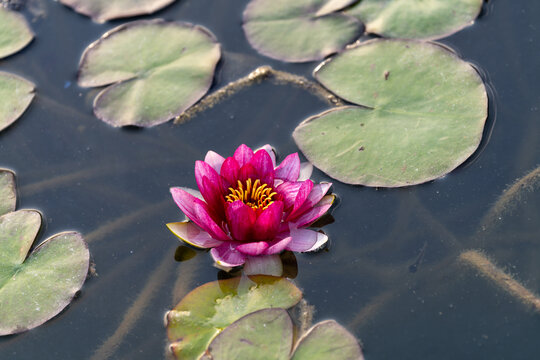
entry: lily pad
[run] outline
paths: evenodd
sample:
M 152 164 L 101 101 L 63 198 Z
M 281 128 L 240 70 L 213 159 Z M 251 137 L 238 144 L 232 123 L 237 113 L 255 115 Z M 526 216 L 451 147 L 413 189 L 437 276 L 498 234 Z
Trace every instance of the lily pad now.
M 339 324 L 333 320 L 328 320 L 319 323 L 314 326 L 300 339 L 298 344 L 291 359 L 294 360 L 323 360 L 337 358 L 341 360 L 361 360 L 363 357 L 360 347 L 355 337 Z
M 0 169 L 0 215 L 3 215 L 7 213 L 15 210 L 16 204 L 15 176 L 13 172 L 9 170 L 4 169 Z
M 356 17 L 366 24 L 366 31 L 387 37 L 407 39 L 438 39 L 452 34 L 472 24 L 481 11 L 483 0 L 421 0 L 362 0 L 346 13 Z
M 243 28 L 247 38 L 252 47 L 262 54 L 275 59 L 291 62 L 303 62 L 322 59 L 331 54 L 339 51 L 359 37 L 362 33 L 362 24 L 353 17 L 336 12 L 355 1 L 337 0 L 251 0 L 245 10 L 243 16 Z
M 208 346 L 211 340 L 225 328 L 238 319 L 245 315 L 258 310 L 271 307 L 289 308 L 298 303 L 302 295 L 299 289 L 286 279 L 268 276 L 251 276 L 224 280 L 207 283 L 190 292 L 167 316 L 167 327 L 168 337 L 171 342 L 171 349 L 177 358 L 186 359 L 198 359 Z
M 34 35 L 23 16 L 15 12 L 5 9 L 0 6 L 0 59 L 13 54 L 22 49 L 30 43 Z
M 212 82 L 216 65 L 220 58 L 220 46 L 211 32 L 203 27 L 181 22 L 168 22 L 159 19 L 148 21 L 137 21 L 122 25 L 108 32 L 86 49 L 80 61 L 78 84 L 84 87 L 97 87 L 113 84 L 99 93 L 94 102 L 94 112 L 98 118 L 114 126 L 132 125 L 145 127 L 160 124 L 177 116 L 197 102 L 208 90 Z
M 34 94 L 35 89 L 34 84 L 22 78 L 15 75 L 3 72 L 0 72 L 0 131 L 1 131 L 16 121 L 25 111 L 33 100 L 35 93 Z
M 90 17 L 95 21 L 99 23 L 102 23 L 108 20 L 147 14 L 151 14 L 167 6 L 176 0 L 60 0 L 61 3 L 72 8 L 77 12 Z
M 364 43 L 339 55 L 320 65 L 314 73 L 317 80 L 340 97 L 364 107 L 347 106 L 334 109 L 307 119 L 296 128 L 293 134 L 295 141 L 305 155 L 312 163 L 330 176 L 346 183 L 370 186 L 395 187 L 418 184 L 443 176 L 465 161 L 476 149 L 480 143 L 487 115 L 487 94 L 482 80 L 474 68 L 447 49 L 433 43 L 391 40 L 376 40 Z
M 285 310 L 281 309 L 265 309 L 251 313 L 243 317 L 228 327 L 213 340 L 208 349 L 205 359 L 220 360 L 243 359 L 274 360 L 288 360 L 292 345 L 293 339 L 293 327 L 291 319 Z M 337 357 L 328 357 L 325 359 L 331 359 Z

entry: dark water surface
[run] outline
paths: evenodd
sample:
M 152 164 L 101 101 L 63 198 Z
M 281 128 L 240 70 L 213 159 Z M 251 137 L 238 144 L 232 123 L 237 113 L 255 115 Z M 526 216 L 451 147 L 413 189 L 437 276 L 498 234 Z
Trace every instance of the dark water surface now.
M 88 279 L 80 296 L 60 316 L 29 332 L 0 339 L 0 359 L 163 359 L 166 340 L 162 317 L 189 290 L 218 277 L 209 255 L 203 252 L 183 264 L 174 261 L 174 252 L 179 243 L 163 224 L 183 218 L 167 192 L 170 186 L 195 186 L 193 167 L 209 148 L 228 156 L 241 142 L 256 147 L 270 142 L 282 155 L 298 151 L 290 134 L 300 121 L 327 108 L 323 102 L 299 88 L 263 83 L 244 91 L 182 125 L 166 124 L 144 130 L 112 128 L 93 117 L 90 105 L 97 91 L 78 88 L 76 81 L 77 64 L 84 48 L 106 31 L 127 21 L 122 20 L 99 25 L 53 1 L 36 0 L 46 12 L 31 24 L 38 38 L 23 52 L 0 61 L 0 69 L 22 75 L 37 84 L 38 95 L 26 114 L 13 126 L 0 133 L 0 166 L 16 170 L 19 190 L 19 208 L 37 208 L 45 215 L 43 239 L 62 230 L 75 229 L 86 235 L 98 276 Z M 333 211 L 335 222 L 325 228 L 332 241 L 329 251 L 311 255 L 299 254 L 297 283 L 304 291 L 306 300 L 316 307 L 315 321 L 335 317 L 363 342 L 366 359 L 535 359 L 540 353 L 540 316 L 475 272 L 454 260 L 461 250 L 480 248 L 534 292 L 540 293 L 540 255 L 539 196 L 529 192 L 485 229 L 480 223 L 506 187 L 539 165 L 540 49 L 540 2 L 525 0 L 491 0 L 476 24 L 442 41 L 477 66 L 493 91 L 487 129 L 481 148 L 464 165 L 442 179 L 410 188 L 385 190 L 333 183 L 341 202 Z M 222 44 L 224 53 L 214 84 L 214 90 L 264 64 L 309 77 L 316 64 L 285 64 L 259 56 L 247 43 L 241 29 L 241 13 L 247 1 L 181 0 L 150 18 L 187 21 L 207 26 Z M 317 169 L 312 177 L 317 181 L 332 181 Z M 410 271 L 423 248 L 423 261 Z

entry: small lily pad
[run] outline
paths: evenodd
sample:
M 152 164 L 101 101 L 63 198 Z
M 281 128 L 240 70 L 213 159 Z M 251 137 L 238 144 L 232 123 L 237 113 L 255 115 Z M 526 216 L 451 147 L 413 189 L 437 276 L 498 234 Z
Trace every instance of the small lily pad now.
M 452 34 L 471 24 L 481 11 L 483 0 L 419 0 L 362 0 L 346 13 L 356 17 L 366 24 L 366 31 L 388 37 L 406 39 L 438 39 Z
M 298 303 L 302 296 L 301 291 L 286 279 L 268 276 L 251 276 L 224 280 L 207 283 L 190 292 L 167 316 L 167 327 L 168 337 L 171 342 L 171 348 L 175 356 L 180 359 L 198 359 L 208 346 L 211 340 L 225 328 L 238 319 L 245 315 L 258 310 L 271 307 L 289 308 Z
M 363 359 L 362 352 L 356 338 L 334 320 L 326 320 L 315 325 L 302 336 L 298 343 L 291 360 L 324 360 L 329 359 L 352 360 L 359 360 Z
M 250 44 L 259 52 L 269 57 L 290 62 L 303 62 L 321 59 L 344 48 L 348 44 L 352 42 L 362 34 L 362 24 L 353 17 L 335 12 L 354 2 L 342 0 L 251 0 L 245 10 L 243 16 L 243 29 Z
M 243 359 L 274 360 L 288 360 L 292 345 L 293 339 L 293 327 L 291 319 L 287 312 L 282 309 L 263 309 L 247 315 L 238 320 L 229 326 L 214 339 L 210 345 L 205 359 L 220 360 Z M 339 357 L 327 357 L 326 359 L 337 358 Z
M 7 213 L 15 210 L 16 204 L 15 176 L 13 172 L 9 170 L 4 169 L 0 169 L 0 215 L 3 215 Z
M 349 106 L 337 108 L 307 119 L 296 128 L 293 135 L 297 144 L 305 155 L 312 163 L 330 176 L 346 183 L 370 186 L 395 187 L 418 184 L 443 176 L 465 161 L 479 146 L 487 115 L 487 93 L 481 78 L 472 66 L 438 44 L 412 41 L 384 40 L 374 40 L 345 51 L 320 65 L 315 72 L 316 79 L 336 95 L 364 107 Z
M 33 33 L 23 16 L 13 11 L 8 10 L 0 6 L 0 59 L 15 53 L 27 46 L 33 38 Z
M 1 131 L 16 121 L 25 111 L 33 100 L 35 93 L 35 89 L 34 84 L 22 78 L 15 75 L 3 72 L 0 72 L 0 131 Z
M 108 32 L 86 49 L 80 61 L 78 84 L 83 87 L 97 87 L 113 84 L 99 93 L 94 102 L 94 112 L 98 118 L 114 126 L 153 126 L 174 118 L 197 102 L 208 90 L 211 84 L 216 65 L 220 58 L 220 46 L 211 32 L 203 27 L 181 22 L 168 22 L 159 19 L 148 21 L 137 21 L 122 25 Z
M 90 17 L 96 22 L 102 23 L 108 20 L 148 14 L 151 14 L 167 6 L 176 0 L 60 0 L 61 3 L 72 8 L 77 12 Z

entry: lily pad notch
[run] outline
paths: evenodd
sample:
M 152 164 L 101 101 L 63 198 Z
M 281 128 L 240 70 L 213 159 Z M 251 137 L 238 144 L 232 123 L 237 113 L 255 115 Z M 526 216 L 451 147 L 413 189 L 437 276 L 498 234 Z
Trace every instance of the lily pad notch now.
M 35 210 L 15 210 L 16 194 L 14 175 L 10 170 L 0 169 L 0 241 L 0 336 L 14 334 L 29 330 L 42 324 L 60 313 L 72 300 L 75 295 L 81 288 L 88 274 L 89 262 L 89 251 L 86 243 L 78 232 L 64 232 L 51 236 L 29 252 L 40 229 L 42 221 L 41 214 Z
M 85 50 L 79 63 L 78 84 L 82 87 L 99 87 L 110 85 L 96 96 L 93 107 L 95 115 L 103 121 L 113 126 L 133 126 L 148 127 L 160 124 L 178 116 L 202 98 L 211 87 L 216 66 L 221 56 L 220 44 L 209 30 L 201 26 L 182 22 L 168 22 L 161 19 L 130 22 L 115 28 L 104 35 Z

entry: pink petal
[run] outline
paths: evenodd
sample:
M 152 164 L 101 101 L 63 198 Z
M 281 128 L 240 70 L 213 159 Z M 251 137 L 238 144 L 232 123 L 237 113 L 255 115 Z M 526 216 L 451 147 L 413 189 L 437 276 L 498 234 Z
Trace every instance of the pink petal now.
M 236 149 L 236 150 L 234 154 L 234 158 L 235 158 L 240 168 L 242 167 L 249 162 L 253 155 L 253 150 L 247 146 L 243 144 Z
M 193 246 L 200 248 L 210 248 L 218 246 L 224 242 L 213 238 L 206 232 L 192 222 L 186 221 L 184 222 L 168 223 L 167 226 L 171 232 L 183 241 Z
M 251 231 L 256 219 L 256 213 L 251 207 L 245 204 L 240 199 L 231 203 L 227 204 L 226 213 L 227 221 L 229 229 L 234 240 L 245 241 L 251 239 Z
M 170 188 L 173 199 L 177 205 L 186 216 L 194 222 L 198 223 L 196 213 L 195 215 L 194 206 L 195 202 L 200 200 L 182 188 L 176 187 Z
M 247 163 L 240 169 L 240 173 L 239 178 L 241 181 L 245 181 L 248 179 L 257 179 L 258 175 L 257 171 L 254 166 L 249 163 Z
M 222 229 L 212 218 L 206 204 L 197 199 L 193 207 L 196 217 L 197 218 L 192 220 L 204 230 L 209 233 L 212 238 L 219 240 L 231 240 L 225 233 Z
M 315 221 L 320 217 L 325 214 L 332 205 L 335 198 L 333 195 L 327 195 L 311 210 L 305 213 L 295 220 L 297 227 L 299 228 L 307 226 Z
M 293 209 L 288 218 L 289 219 L 293 219 L 298 213 L 298 211 L 302 206 L 307 199 L 312 190 L 314 185 L 312 181 L 311 180 L 307 180 L 302 183 L 296 196 Z
M 261 182 L 272 186 L 274 181 L 274 167 L 270 155 L 264 150 L 258 150 L 251 159 L 249 163 L 253 166 L 257 174 L 257 178 L 261 180 Z
M 269 246 L 269 244 L 265 241 L 261 241 L 259 242 L 255 242 L 243 243 L 236 246 L 236 249 L 245 255 L 254 256 L 262 255 Z
M 283 214 L 283 201 L 275 201 L 266 208 L 262 212 L 258 217 L 253 227 L 253 231 L 252 235 L 254 239 L 259 240 L 270 240 L 274 238 L 278 231 L 281 221 Z
M 287 156 L 275 170 L 275 177 L 281 179 L 288 181 L 297 181 L 300 171 L 300 162 L 299 157 L 297 153 L 294 153 Z
M 244 275 L 260 275 L 283 276 L 283 265 L 281 259 L 278 255 L 268 255 L 264 256 L 247 256 L 244 266 Z
M 330 188 L 332 184 L 330 183 L 322 183 L 314 186 L 308 196 L 304 202 L 300 207 L 296 208 L 296 203 L 295 206 L 295 210 L 289 215 L 288 221 L 299 217 L 305 213 L 309 211 L 323 198 Z
M 313 165 L 311 163 L 307 162 L 302 162 L 300 165 L 300 173 L 298 179 L 298 181 L 304 181 L 310 178 L 312 174 L 313 169 Z
M 297 194 L 299 190 L 303 183 L 301 182 L 284 182 L 275 188 L 276 192 L 280 195 L 284 204 L 284 209 L 287 210 L 293 207 Z
M 237 162 L 233 157 L 228 157 L 224 162 L 221 168 L 220 174 L 224 180 L 228 183 L 228 186 L 233 187 L 237 186 L 237 181 L 239 178 L 240 171 L 240 167 Z
M 280 253 L 284 250 L 286 249 L 287 245 L 291 242 L 292 238 L 291 236 L 287 236 L 283 238 L 279 238 L 270 242 L 268 242 L 269 246 L 267 250 L 266 248 L 265 254 L 276 254 Z
M 221 178 L 217 172 L 208 164 L 202 161 L 196 161 L 195 168 L 195 176 L 197 184 L 201 193 L 206 201 L 210 203 L 213 198 L 217 196 L 221 197 L 225 194 L 222 193 L 222 183 Z M 209 181 L 207 186 L 204 185 L 203 180 L 205 177 Z
M 273 167 L 275 168 L 276 166 L 276 153 L 273 147 L 268 144 L 265 145 L 258 149 L 256 150 L 262 150 L 260 149 L 267 151 L 270 156 L 272 160 Z
M 246 257 L 245 255 L 236 250 L 236 244 L 231 242 L 226 242 L 221 245 L 217 247 L 212 248 L 210 252 L 215 262 L 222 266 L 233 267 L 238 266 L 244 264 Z
M 225 159 L 220 155 L 213 151 L 208 151 L 205 157 L 204 162 L 208 163 L 217 173 L 220 173 L 221 168 L 223 163 Z
M 316 250 L 326 243 L 328 239 L 326 235 L 312 230 L 306 229 L 298 229 L 292 228 L 291 233 L 292 241 L 286 246 L 287 250 L 298 252 L 304 252 Z

